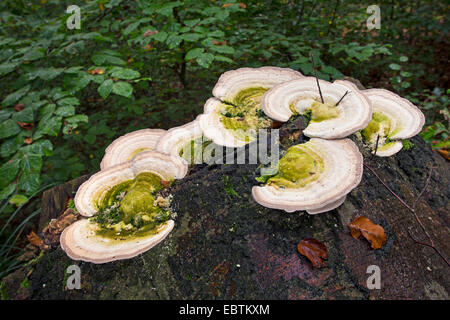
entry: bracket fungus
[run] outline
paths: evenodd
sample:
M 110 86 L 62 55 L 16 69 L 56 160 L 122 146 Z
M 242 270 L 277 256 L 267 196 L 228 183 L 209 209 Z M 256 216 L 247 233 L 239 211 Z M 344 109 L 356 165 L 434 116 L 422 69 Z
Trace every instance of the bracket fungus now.
M 308 142 L 290 147 L 287 152 L 279 161 L 277 173 L 267 179 L 265 185 L 252 187 L 252 195 L 256 202 L 268 208 L 280 209 L 290 212 L 305 210 L 310 214 L 314 214 L 329 211 L 338 207 L 345 201 L 346 195 L 360 183 L 363 171 L 363 157 L 355 143 L 348 139 L 332 140 L 326 140 L 318 138 L 312 138 Z
M 199 124 L 198 119 L 195 120 L 184 125 L 169 129 L 159 140 L 156 145 L 155 150 L 163 153 L 181 157 L 189 163 L 187 164 L 200 164 L 205 161 L 203 151 L 211 142 L 210 140 L 205 138 Z
M 139 154 L 130 161 L 108 168 L 97 173 L 79 187 L 74 200 L 75 206 L 81 215 L 90 218 L 79 220 L 64 230 L 60 239 L 61 246 L 70 258 L 96 263 L 103 263 L 133 257 L 153 247 L 165 238 L 170 232 L 174 225 L 168 205 L 169 200 L 160 196 L 158 192 L 164 189 L 173 179 L 181 179 L 187 174 L 187 163 L 180 158 L 153 151 L 147 151 Z
M 409 101 L 401 97 L 394 93 L 384 89 L 370 89 L 362 91 L 370 101 L 373 108 L 373 114 L 371 122 L 361 132 L 363 139 L 369 146 L 376 155 L 382 157 L 390 156 L 400 151 L 403 146 L 402 139 L 410 138 L 420 133 L 425 122 L 425 117 L 419 109 Z
M 112 166 L 123 163 L 132 159 L 136 155 L 142 152 L 154 150 L 156 144 L 162 135 L 165 134 L 166 130 L 160 129 L 142 129 L 123 135 L 115 140 L 106 148 L 105 153 L 100 165 L 101 171 Z
M 369 101 L 353 83 L 345 80 L 337 80 L 332 83 L 322 80 L 317 80 L 313 77 L 306 77 L 306 78 L 294 80 L 280 84 L 267 91 L 263 98 L 261 103 L 262 109 L 267 116 L 275 120 L 282 122 L 288 121 L 293 114 L 305 114 L 311 111 L 311 120 L 308 126 L 303 132 L 306 136 L 327 139 L 337 139 L 344 138 L 366 127 L 370 121 L 372 114 L 372 108 Z M 321 99 L 316 83 L 320 83 L 324 101 L 322 104 Z
M 305 77 L 300 73 L 289 68 L 267 67 L 260 68 L 242 68 L 226 72 L 221 75 L 217 83 L 213 89 L 213 94 L 214 98 L 209 99 L 204 106 L 204 112 L 199 118 L 200 126 L 205 136 L 216 144 L 228 147 L 241 147 L 256 139 L 257 130 L 271 127 L 272 122 L 261 110 L 261 99 L 265 92 L 274 86 L 287 81 Z

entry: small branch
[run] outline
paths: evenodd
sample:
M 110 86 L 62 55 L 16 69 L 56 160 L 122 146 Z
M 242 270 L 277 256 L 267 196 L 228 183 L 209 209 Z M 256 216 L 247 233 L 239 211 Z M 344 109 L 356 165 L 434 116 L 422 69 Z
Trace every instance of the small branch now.
M 422 196 L 427 188 L 430 182 L 433 172 L 433 171 L 435 167 L 431 166 L 429 172 L 428 177 L 425 184 L 423 188 L 417 197 L 412 207 L 415 209 L 418 201 Z
M 319 83 L 319 80 L 317 75 L 317 71 L 315 66 L 314 59 L 312 54 L 311 52 L 310 56 L 312 64 L 313 70 L 315 75 L 316 81 L 318 88 L 322 104 L 323 102 L 324 104 L 324 101 L 321 90 Z
M 372 160 L 375 156 L 377 152 L 379 144 L 379 139 L 380 137 L 378 133 L 377 136 L 375 148 L 374 152 L 371 157 L 370 160 Z
M 336 104 L 335 106 L 338 106 L 339 104 L 343 99 L 349 92 L 350 91 L 346 91 L 346 92 L 340 99 Z
M 429 240 L 429 244 L 417 241 L 413 238 L 411 234 L 410 235 L 412 239 L 413 239 L 415 243 L 433 248 L 436 253 L 445 261 L 448 266 L 450 266 L 450 264 L 446 257 L 443 255 L 435 245 L 433 240 L 429 234 L 426 230 L 425 227 L 415 211 L 415 207 L 418 200 L 423 194 L 428 186 L 431 179 L 432 174 L 434 167 L 430 165 L 430 172 L 426 182 L 423 188 L 416 199 L 412 207 L 407 204 L 377 175 L 373 168 L 368 165 L 364 163 L 363 165 L 370 171 L 397 200 L 410 211 L 413 213 L 415 219 Z M 409 229 L 408 232 L 409 234 Z

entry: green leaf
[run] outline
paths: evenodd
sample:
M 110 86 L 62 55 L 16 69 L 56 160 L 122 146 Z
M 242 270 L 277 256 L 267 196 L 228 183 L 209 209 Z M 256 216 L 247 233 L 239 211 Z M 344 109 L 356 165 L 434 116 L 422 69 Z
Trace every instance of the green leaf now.
M 132 85 L 126 82 L 120 81 L 115 83 L 114 83 L 112 88 L 112 92 L 118 95 L 120 95 L 128 98 L 129 96 L 130 98 L 133 92 L 133 88 Z
M 401 56 L 399 59 L 399 61 L 403 62 L 407 62 L 408 61 L 408 57 L 406 56 Z
M 401 66 L 397 64 L 393 63 L 389 65 L 389 68 L 395 71 L 397 71 L 401 69 Z
M 182 37 L 177 35 L 178 34 L 173 34 L 175 35 L 171 35 L 167 38 L 166 43 L 167 44 L 169 49 L 173 49 L 177 47 L 181 42 L 183 39 Z
M 62 117 L 60 116 L 55 116 L 47 119 L 47 117 L 42 119 L 39 123 L 36 131 L 33 136 L 35 140 L 41 137 L 46 134 L 52 136 L 57 136 L 62 125 Z
M 156 10 L 156 12 L 167 17 L 173 14 L 172 13 L 173 8 L 180 6 L 184 3 L 180 1 L 176 1 L 174 2 L 170 2 L 163 5 L 160 9 Z
M 36 73 L 37 76 L 43 80 L 47 81 L 55 78 L 61 74 L 64 70 L 65 69 L 59 68 L 47 68 L 45 69 L 39 69 Z
M 111 64 L 114 65 L 125 65 L 126 63 L 125 61 L 117 57 L 109 55 L 103 54 L 92 55 L 92 61 L 97 65 Z
M 29 86 L 31 85 L 27 85 L 16 91 L 8 95 L 2 102 L 3 105 L 6 106 L 10 106 L 14 104 L 20 100 L 23 96 L 27 94 L 31 87 Z
M 187 33 L 182 35 L 183 40 L 190 42 L 194 42 L 199 40 L 200 39 L 204 37 L 204 35 L 197 33 Z
M 78 98 L 74 97 L 68 97 L 57 101 L 57 104 L 61 106 L 76 106 L 80 105 L 80 102 Z
M 196 24 L 200 22 L 200 19 L 194 19 L 192 20 L 185 20 L 184 23 L 186 26 L 191 27 L 195 26 Z
M 4 141 L 1 145 L 0 148 L 0 156 L 4 158 L 6 158 L 10 156 L 16 152 L 24 143 L 24 140 L 26 133 L 24 130 L 17 135 Z
M 24 173 L 19 180 L 18 186 L 19 190 L 23 190 L 26 194 L 30 195 L 36 192 L 39 188 L 41 183 L 40 178 L 40 173 L 31 172 L 29 173 Z
M 55 111 L 56 107 L 56 105 L 54 104 L 48 104 L 41 108 L 40 113 L 41 118 L 48 117 Z
M 34 172 L 40 172 L 42 165 L 43 161 L 42 160 L 42 154 L 34 153 L 30 146 L 23 147 L 20 153 L 22 156 L 20 164 L 21 169 L 25 172 L 27 173 Z
M 14 159 L 16 160 L 11 160 L 3 164 L 0 168 L 0 177 L 2 177 L 0 180 L 0 190 L 4 189 L 8 184 L 14 180 L 18 173 L 19 169 L 20 161 L 19 159 Z
M 78 122 L 83 122 L 87 123 L 88 121 L 88 116 L 83 114 L 79 114 L 72 116 L 65 119 L 68 123 L 75 124 L 80 123 Z
M 122 33 L 124 34 L 122 35 L 128 35 L 132 32 L 137 28 L 138 28 L 141 23 L 141 21 L 137 21 L 135 22 L 134 22 L 130 24 L 124 29 Z
M 25 53 L 22 59 L 25 61 L 32 61 L 40 59 L 44 57 L 45 55 L 45 49 L 43 48 L 39 48 L 35 47 Z
M 0 65 L 0 76 L 3 76 L 13 71 L 18 67 L 18 63 L 4 63 Z
M 185 58 L 186 62 L 188 60 L 194 59 L 200 56 L 204 51 L 204 49 L 202 48 L 195 48 L 190 50 L 189 50 L 186 55 Z
M 407 78 L 412 76 L 413 74 L 410 72 L 405 71 L 401 71 L 400 74 L 401 76 Z
M 5 110 L 0 110 L 0 123 L 10 118 L 11 114 L 13 113 L 12 110 L 8 109 L 3 109 Z
M 233 63 L 233 60 L 227 57 L 220 55 L 215 55 L 214 58 L 215 60 L 223 62 L 232 63 Z
M 138 78 L 140 77 L 140 73 L 137 71 L 130 69 L 122 68 L 118 68 L 112 72 L 111 76 L 116 78 L 129 80 Z
M 83 140 L 90 144 L 93 144 L 96 140 L 96 136 L 92 134 L 86 134 L 83 139 L 85 139 Z
M 160 32 L 159 32 L 151 36 L 152 37 L 157 41 L 159 42 L 163 42 L 167 39 L 168 35 L 167 32 L 163 31 L 162 31 Z
M 62 106 L 57 109 L 56 108 L 55 114 L 62 117 L 66 117 L 71 116 L 75 114 L 75 107 L 72 105 L 65 105 L 63 106 Z
M 109 96 L 112 90 L 114 82 L 110 79 L 106 80 L 98 87 L 98 90 L 97 90 L 101 97 L 105 99 Z
M 14 114 L 13 115 L 12 119 L 15 121 L 22 122 L 30 123 L 34 121 L 34 112 L 32 108 L 30 107 L 26 107 L 25 109 L 21 111 Z
M 51 156 L 53 153 L 53 146 L 50 140 L 38 140 L 31 145 L 29 146 L 32 153 L 41 154 L 42 154 L 45 156 Z
M 213 55 L 209 53 L 203 53 L 196 59 L 197 63 L 202 67 L 207 68 L 209 68 L 210 65 L 214 59 L 214 55 Z
M 0 139 L 2 139 L 10 137 L 18 134 L 21 130 L 20 126 L 13 120 L 12 119 L 8 119 L 0 124 Z
M 216 45 L 211 47 L 212 50 L 223 54 L 234 54 L 235 52 L 234 48 L 231 47 L 226 45 Z
M 0 191 L 0 201 L 5 199 L 11 195 L 15 190 L 16 188 L 16 184 L 9 184 L 8 186 Z
M 402 82 L 401 87 L 405 89 L 410 87 L 412 85 L 410 83 L 405 81 L 406 82 Z
M 17 206 L 18 207 L 27 202 L 28 200 L 28 198 L 24 195 L 20 194 L 16 194 L 9 199 L 9 203 Z M 13 187 L 15 187 L 14 184 Z

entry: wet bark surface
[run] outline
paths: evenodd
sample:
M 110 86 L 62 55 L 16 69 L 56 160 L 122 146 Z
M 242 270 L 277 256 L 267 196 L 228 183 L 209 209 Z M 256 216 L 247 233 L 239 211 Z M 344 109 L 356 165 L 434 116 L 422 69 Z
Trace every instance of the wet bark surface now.
M 168 192 L 173 195 L 172 205 L 177 214 L 174 230 L 159 245 L 133 259 L 99 265 L 70 260 L 60 248 L 45 254 L 33 264 L 29 279 L 28 298 L 37 299 L 326 299 L 447 299 L 450 288 L 449 266 L 431 249 L 414 242 L 409 233 L 417 240 L 427 242 L 426 238 L 413 216 L 380 182 L 371 172 L 365 169 L 362 181 L 348 196 L 344 204 L 335 210 L 317 215 L 309 215 L 305 212 L 288 213 L 259 206 L 251 197 L 251 188 L 258 183 L 255 179 L 259 174 L 258 166 L 247 164 L 225 164 L 221 165 L 198 165 L 192 168 L 188 176 L 171 187 Z M 411 139 L 414 147 L 387 158 L 372 158 L 366 148 L 355 138 L 366 161 L 389 186 L 396 193 L 409 204 L 413 203 L 425 185 L 431 164 L 435 166 L 429 185 L 417 203 L 418 216 L 442 253 L 449 257 L 449 190 L 450 165 L 418 137 Z M 373 250 L 365 239 L 352 239 L 347 224 L 361 214 L 386 229 L 387 242 L 380 250 Z M 44 195 L 42 225 L 49 219 L 60 214 L 67 195 L 73 196 L 76 189 L 87 177 L 82 177 L 49 191 Z M 329 256 L 327 266 L 321 269 L 313 268 L 310 262 L 298 253 L 296 247 L 299 241 L 306 238 L 315 238 L 327 245 Z M 303 123 L 301 119 L 284 125 L 280 130 L 283 149 L 306 140 L 300 133 Z M 65 269 L 74 263 L 81 268 L 81 290 L 67 290 Z M 372 265 L 380 267 L 381 289 L 368 290 L 367 285 L 367 268 Z

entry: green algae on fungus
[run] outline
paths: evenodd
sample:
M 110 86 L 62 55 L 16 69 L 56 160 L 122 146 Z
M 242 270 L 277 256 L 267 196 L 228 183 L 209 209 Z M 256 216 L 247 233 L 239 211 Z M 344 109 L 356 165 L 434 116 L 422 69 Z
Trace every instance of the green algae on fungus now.
M 312 103 L 311 108 L 311 121 L 315 122 L 319 122 L 331 119 L 336 118 L 339 116 L 339 110 L 335 104 L 324 102 L 326 103 L 322 103 L 317 101 Z
M 347 81 L 337 80 L 332 83 L 322 80 L 319 81 L 321 87 L 324 94 L 324 102 L 323 104 L 318 96 L 316 77 L 308 77 L 301 79 L 297 79 L 283 83 L 273 87 L 265 93 L 261 101 L 261 108 L 267 116 L 276 121 L 285 122 L 289 121 L 293 115 L 304 114 L 309 111 L 311 112 L 311 118 L 307 126 L 303 131 L 303 134 L 311 138 L 334 139 L 339 139 L 344 138 L 366 127 L 370 121 L 372 113 L 372 107 L 367 99 L 354 84 Z
M 372 117 L 372 119 L 368 126 L 361 131 L 362 136 L 365 142 L 373 149 L 376 147 L 377 141 L 377 137 L 379 136 L 378 142 L 377 151 L 383 151 L 393 147 L 396 142 L 395 141 L 391 141 L 390 137 L 394 135 L 402 129 L 397 127 L 394 131 L 393 129 L 394 127 L 390 118 L 386 115 L 380 112 L 374 111 Z
M 137 149 L 130 153 L 130 154 L 127 160 L 131 160 L 133 157 L 142 152 L 149 151 L 153 150 L 150 148 L 139 148 Z
M 291 146 L 285 155 L 279 160 L 278 167 L 278 173 L 266 180 L 268 185 L 273 185 L 285 188 L 300 188 L 304 187 L 309 183 L 317 180 L 324 169 L 324 164 L 322 158 L 305 144 Z
M 238 138 L 247 142 L 253 140 L 256 136 L 256 134 L 259 129 L 271 127 L 272 121 L 262 112 L 260 104 L 262 96 L 268 90 L 264 88 L 250 88 L 241 91 L 232 99 L 231 104 L 225 104 L 224 108 L 221 112 L 221 121 L 225 128 L 233 131 L 233 134 Z
M 205 148 L 210 145 L 212 141 L 202 136 L 195 139 L 193 139 L 185 143 L 179 152 L 179 156 L 186 160 L 189 164 L 198 164 L 202 163 L 207 160 L 204 153 Z
M 164 188 L 164 184 L 159 176 L 153 173 L 147 172 L 143 172 L 137 175 L 135 179 L 123 182 L 111 188 L 99 202 L 99 212 L 90 220 L 98 225 L 96 234 L 100 236 L 111 238 L 124 237 L 135 237 L 148 235 L 152 232 L 156 232 L 157 227 L 168 220 L 171 213 L 155 204 L 155 194 Z
M 311 214 L 315 214 L 332 210 L 344 202 L 347 194 L 360 183 L 363 171 L 363 158 L 356 144 L 349 139 L 329 140 L 317 138 L 312 138 L 308 142 L 294 146 L 288 149 L 286 154 L 280 159 L 278 165 L 279 171 L 272 177 L 268 179 L 266 184 L 252 187 L 252 195 L 254 200 L 265 207 L 284 210 L 290 212 L 305 210 Z

